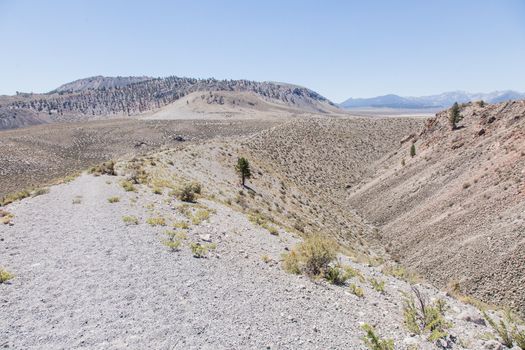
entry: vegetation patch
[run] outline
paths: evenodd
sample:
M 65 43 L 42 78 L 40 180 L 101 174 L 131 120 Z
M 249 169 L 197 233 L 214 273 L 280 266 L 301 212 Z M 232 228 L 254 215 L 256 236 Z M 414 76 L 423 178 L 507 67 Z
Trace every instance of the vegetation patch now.
M 120 201 L 120 198 L 117 196 L 114 196 L 110 197 L 107 199 L 109 203 L 116 203 Z
M 403 311 L 405 325 L 408 330 L 416 334 L 428 334 L 428 340 L 432 342 L 436 341 L 439 339 L 447 337 L 447 329 L 453 325 L 449 322 L 445 320 L 444 315 L 447 307 L 446 304 L 442 299 L 438 299 L 432 302 L 428 302 L 426 298 L 416 287 L 412 287 L 413 295 L 405 295 Z
M 364 297 L 364 293 L 363 289 L 355 284 L 351 284 L 349 287 L 351 293 L 361 298 Z
M 190 248 L 194 257 L 198 258 L 202 258 L 206 257 L 209 251 L 209 250 L 213 250 L 216 249 L 216 244 L 212 243 L 206 244 L 195 243 L 191 243 Z
M 150 225 L 153 226 L 166 226 L 166 222 L 165 218 L 161 217 L 150 217 L 152 218 L 148 218 L 146 222 Z
M 391 339 L 383 339 L 377 335 L 373 327 L 368 324 L 363 324 L 362 329 L 366 332 L 362 339 L 365 345 L 371 350 L 394 350 L 394 341 Z
M 138 225 L 139 221 L 137 217 L 133 216 L 123 216 L 122 218 L 123 222 L 127 225 Z
M 12 274 L 8 271 L 1 267 L 0 268 L 0 283 L 4 283 L 14 278 L 14 275 Z
M 420 282 L 421 281 L 421 277 L 414 272 L 408 270 L 404 267 L 400 265 L 389 265 L 382 268 L 382 272 L 387 275 L 389 275 L 405 281 L 411 284 L 415 284 Z
M 115 162 L 113 161 L 109 161 L 95 166 L 89 169 L 89 173 L 94 175 L 97 176 L 104 175 L 108 175 L 115 176 L 116 175 L 114 167 L 115 166 Z
M 4 197 L 0 201 L 0 205 L 3 206 L 10 204 L 14 202 L 31 196 L 31 192 L 27 190 L 23 190 L 18 192 L 10 194 Z
M 136 188 L 131 181 L 125 180 L 124 179 L 121 183 L 122 188 L 126 191 L 129 192 L 136 192 L 137 190 Z
M 0 209 L 0 224 L 9 224 L 14 216 L 14 215 L 4 210 Z
M 484 317 L 488 323 L 498 336 L 500 343 L 511 349 L 515 345 L 521 349 L 525 350 L 525 323 L 516 316 L 509 310 L 505 310 L 503 316 L 498 322 L 492 318 L 484 311 L 482 312 Z
M 291 250 L 290 252 L 283 255 L 283 268 L 290 273 L 301 273 L 313 277 L 321 277 L 326 275 L 330 267 L 330 264 L 334 262 L 337 256 L 336 244 L 332 240 L 318 234 L 315 234 L 308 237 Z

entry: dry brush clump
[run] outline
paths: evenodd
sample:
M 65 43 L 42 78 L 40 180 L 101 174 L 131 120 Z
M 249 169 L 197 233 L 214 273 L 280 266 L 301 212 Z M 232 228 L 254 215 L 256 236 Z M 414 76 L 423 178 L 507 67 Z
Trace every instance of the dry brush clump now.
M 88 172 L 96 176 L 105 175 L 109 175 L 114 176 L 116 175 L 115 168 L 115 162 L 113 161 L 108 161 L 101 164 L 91 167 Z
M 311 277 L 322 277 L 326 276 L 331 266 L 335 261 L 337 257 L 337 245 L 333 240 L 319 234 L 315 234 L 309 236 L 290 251 L 290 252 L 283 254 L 283 266 L 286 271 L 297 274 L 304 274 Z

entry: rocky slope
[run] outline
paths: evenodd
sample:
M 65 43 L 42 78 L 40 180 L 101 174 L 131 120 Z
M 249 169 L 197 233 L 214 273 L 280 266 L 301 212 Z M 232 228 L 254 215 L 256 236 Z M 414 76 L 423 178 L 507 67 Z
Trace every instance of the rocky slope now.
M 441 288 L 458 281 L 462 291 L 491 303 L 507 305 L 525 314 L 525 216 L 525 101 L 514 101 L 483 107 L 472 103 L 462 106 L 461 113 L 463 119 L 456 130 L 452 130 L 448 120 L 448 111 L 441 112 L 431 119 L 420 133 L 414 133 L 393 153 L 375 165 L 375 172 L 361 181 L 361 185 L 349 196 L 348 204 L 381 228 L 384 242 L 396 259 L 420 272 Z M 409 150 L 413 142 L 417 154 L 411 158 Z
M 248 349 L 259 348 L 282 349 L 365 349 L 363 323 L 371 324 L 382 338 L 392 339 L 396 349 L 497 349 L 502 349 L 484 320 L 473 306 L 462 304 L 429 285 L 416 285 L 428 300 L 442 299 L 446 305 L 447 335 L 438 340 L 428 340 L 428 334 L 417 336 L 405 328 L 403 318 L 404 293 L 412 293 L 410 283 L 382 273 L 379 268 L 356 263 L 341 254 L 338 263 L 356 270 L 356 275 L 340 286 L 284 272 L 280 263 L 281 255 L 301 240 L 292 232 L 275 222 L 270 223 L 277 229 L 274 234 L 251 218 L 249 210 L 232 200 L 240 191 L 229 154 L 235 159 L 235 147 L 225 143 L 207 142 L 199 145 L 183 145 L 175 149 L 117 164 L 116 169 L 120 176 L 101 176 L 83 175 L 71 183 L 52 187 L 48 193 L 14 203 L 4 208 L 14 215 L 10 225 L 0 225 L 0 249 L 8 254 L 0 255 L 0 265 L 12 272 L 16 278 L 0 285 L 2 347 L 32 349 L 77 348 L 94 349 L 144 348 L 169 349 Z M 202 192 L 195 203 L 183 203 L 169 194 L 169 187 L 190 180 L 201 180 Z M 148 182 L 134 186 L 134 191 L 125 191 L 121 184 L 139 164 L 148 175 Z M 169 237 L 167 231 L 176 230 L 181 245 L 173 251 L 162 243 Z M 197 259 L 191 247 L 197 244 L 208 248 L 203 257 Z M 253 197 L 268 194 L 261 186 Z M 356 286 L 362 290 L 363 296 L 355 295 Z M 254 175 L 261 170 L 255 165 Z M 252 198 L 248 190 L 243 195 Z
M 100 119 L 111 117 L 126 117 L 151 111 L 168 105 L 193 92 L 202 92 L 206 93 L 221 91 L 241 93 L 252 93 L 266 101 L 279 104 L 284 107 L 291 107 L 312 113 L 330 113 L 338 110 L 337 106 L 312 90 L 290 84 L 236 80 L 197 79 L 172 77 L 148 79 L 141 77 L 115 78 L 95 77 L 81 80 L 62 86 L 55 91 L 47 94 L 21 94 L 8 98 L 3 98 L 0 107 L 4 119 L 9 118 L 18 119 L 14 112 L 25 113 L 33 112 L 52 121 L 66 121 Z M 16 127 L 16 123 L 0 122 L 0 125 Z M 22 120 L 17 124 L 23 124 Z

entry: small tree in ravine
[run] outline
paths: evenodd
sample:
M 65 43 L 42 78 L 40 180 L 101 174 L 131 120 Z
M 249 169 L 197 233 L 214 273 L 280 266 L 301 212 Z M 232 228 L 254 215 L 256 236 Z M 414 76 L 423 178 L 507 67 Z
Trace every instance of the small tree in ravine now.
M 413 157 L 416 155 L 416 147 L 414 143 L 412 143 L 410 150 L 410 156 Z
M 457 128 L 457 124 L 461 119 L 460 110 L 459 106 L 457 102 L 455 102 L 450 111 L 449 116 L 449 120 L 452 130 L 454 130 Z
M 251 177 L 251 173 L 250 166 L 248 160 L 243 157 L 240 158 L 239 157 L 235 168 L 240 177 L 241 182 L 242 186 L 245 186 L 245 180 Z

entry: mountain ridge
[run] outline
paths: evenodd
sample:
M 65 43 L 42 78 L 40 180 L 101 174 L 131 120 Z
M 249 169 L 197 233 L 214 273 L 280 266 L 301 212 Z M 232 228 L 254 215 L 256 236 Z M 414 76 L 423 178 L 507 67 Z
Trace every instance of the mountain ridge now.
M 0 98 L 0 129 L 14 128 L 26 125 L 33 125 L 48 122 L 63 122 L 136 116 L 167 106 L 194 92 L 212 93 L 217 92 L 250 93 L 263 101 L 274 103 L 303 112 L 325 114 L 340 110 L 336 104 L 313 90 L 288 83 L 264 82 L 245 80 L 218 80 L 213 78 L 201 79 L 171 76 L 162 78 L 138 77 L 112 77 L 96 76 L 77 80 L 63 85 L 47 93 L 39 94 L 20 93 L 15 96 L 5 96 Z
M 490 103 L 496 103 L 525 98 L 525 93 L 512 90 L 495 91 L 487 93 L 471 93 L 464 91 L 457 90 L 434 95 L 418 96 L 402 96 L 390 94 L 368 98 L 350 98 L 340 103 L 339 106 L 346 109 L 357 108 L 400 108 L 413 109 L 417 108 L 424 109 L 441 109 L 450 107 L 454 102 L 463 103 L 480 100 Z

